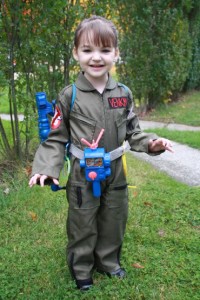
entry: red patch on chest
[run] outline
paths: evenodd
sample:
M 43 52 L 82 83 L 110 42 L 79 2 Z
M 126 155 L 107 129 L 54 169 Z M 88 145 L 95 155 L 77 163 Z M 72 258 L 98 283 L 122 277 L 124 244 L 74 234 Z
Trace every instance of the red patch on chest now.
M 111 109 L 125 108 L 127 106 L 128 100 L 126 97 L 111 97 L 113 98 L 108 98 L 109 105 Z

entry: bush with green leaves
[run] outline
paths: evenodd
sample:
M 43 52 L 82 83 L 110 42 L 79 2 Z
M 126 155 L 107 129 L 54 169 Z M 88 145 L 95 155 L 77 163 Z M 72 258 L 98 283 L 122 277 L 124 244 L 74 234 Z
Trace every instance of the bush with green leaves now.
M 183 12 L 184 4 L 178 4 L 171 1 L 154 1 L 146 0 L 142 2 L 138 0 L 132 1 L 127 1 L 125 6 L 124 2 L 119 0 L 118 3 L 120 10 L 119 22 L 121 26 L 121 52 L 122 62 L 118 68 L 120 80 L 126 83 L 132 88 L 135 98 L 146 108 L 151 108 L 156 106 L 159 102 L 168 101 L 169 97 L 174 93 L 181 90 L 188 74 L 188 69 L 190 64 L 191 54 L 191 40 L 188 29 L 188 20 Z

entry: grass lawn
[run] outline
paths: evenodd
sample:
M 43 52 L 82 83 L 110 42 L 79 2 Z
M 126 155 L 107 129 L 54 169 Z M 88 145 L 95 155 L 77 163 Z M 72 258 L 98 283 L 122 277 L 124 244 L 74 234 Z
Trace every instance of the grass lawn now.
M 82 293 L 75 289 L 75 285 L 70 276 L 69 271 L 66 266 L 65 253 L 66 244 L 65 225 L 67 210 L 67 203 L 64 190 L 53 194 L 48 187 L 43 188 L 35 187 L 31 189 L 27 187 L 27 178 L 22 173 L 14 180 L 8 175 L 1 178 L 0 193 L 0 283 L 0 299 L 5 300 L 9 299 L 26 300 L 50 299 L 55 300 L 91 299 L 148 300 L 195 300 L 200 299 L 200 266 L 199 245 L 200 223 L 199 209 L 200 187 L 189 187 L 175 181 L 164 174 L 154 169 L 148 164 L 138 160 L 128 153 L 129 185 L 136 185 L 137 189 L 129 189 L 129 216 L 122 254 L 122 264 L 128 272 L 127 278 L 121 281 L 116 278 L 110 279 L 101 275 L 94 273 L 95 286 L 90 292 Z M 9 187 L 8 194 L 3 193 Z
M 10 121 L 2 120 L 3 126 L 6 133 L 7 138 L 11 143 L 12 139 L 11 124 L 11 122 Z M 2 137 L 1 136 L 0 134 L 0 141 Z
M 144 119 L 147 120 L 152 120 L 164 122 L 169 123 L 167 122 L 177 123 L 195 126 L 200 126 L 200 120 L 199 116 L 200 106 L 200 92 L 196 91 L 188 93 L 186 95 L 182 96 L 181 101 L 174 102 L 170 104 L 163 106 L 157 108 L 150 113 L 145 116 Z
M 35 153 L 37 147 L 39 142 L 39 137 L 37 124 L 35 121 L 32 125 L 31 130 L 32 138 L 29 144 L 29 150 L 31 153 Z M 13 145 L 13 142 L 11 128 L 11 122 L 6 120 L 2 120 L 2 123 L 8 140 L 11 147 L 12 149 Z M 21 144 L 24 150 L 25 142 L 25 133 L 26 129 L 25 126 L 25 122 L 20 121 L 19 124 L 19 129 L 21 137 Z M 0 165 L 3 157 L 3 161 L 5 158 L 5 154 L 7 155 L 3 150 L 3 156 L 2 153 L 1 148 L 2 138 L 0 133 Z
M 9 108 L 8 93 L 8 88 L 6 88 L 0 91 L 0 113 L 4 113 L 8 114 L 9 112 Z
M 10 111 L 9 106 L 8 89 L 9 91 L 8 87 L 4 87 L 6 88 L 0 90 L 0 113 L 5 114 L 9 114 Z M 19 115 L 21 112 L 22 114 L 24 113 L 24 109 L 18 107 L 18 111 Z
M 185 131 L 169 130 L 165 128 L 159 128 L 161 129 L 155 128 L 157 129 L 153 129 L 145 130 L 145 132 L 153 132 L 157 134 L 159 136 L 164 137 L 182 144 L 185 144 L 191 147 L 198 149 L 200 149 L 200 132 L 196 131 Z

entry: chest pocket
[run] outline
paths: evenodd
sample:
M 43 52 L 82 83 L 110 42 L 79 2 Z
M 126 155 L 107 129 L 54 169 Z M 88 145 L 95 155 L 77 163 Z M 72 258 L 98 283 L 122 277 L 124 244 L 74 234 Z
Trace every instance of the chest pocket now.
M 94 137 L 96 126 L 97 121 L 96 121 L 85 116 L 76 112 L 73 112 L 73 110 L 70 114 L 70 128 L 71 142 L 77 146 L 81 146 L 82 144 L 80 140 L 83 138 L 89 141 L 91 143 L 94 138 Z
M 119 147 L 124 141 L 126 136 L 126 119 L 122 116 L 116 120 L 117 133 L 118 143 Z

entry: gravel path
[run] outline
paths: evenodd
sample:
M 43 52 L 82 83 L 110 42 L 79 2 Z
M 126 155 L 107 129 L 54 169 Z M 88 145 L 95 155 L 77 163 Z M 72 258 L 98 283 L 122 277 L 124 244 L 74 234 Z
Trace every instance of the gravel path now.
M 165 172 L 177 180 L 186 184 L 190 186 L 200 186 L 200 151 L 185 145 L 173 142 L 173 146 L 175 153 L 168 152 L 168 151 L 158 156 L 150 156 L 144 153 L 131 152 L 134 156 L 138 158 L 146 161 L 152 164 L 156 168 L 160 170 Z M 153 133 L 153 128 L 166 127 L 166 124 L 156 122 L 140 121 L 141 128 L 143 129 L 151 128 Z M 195 131 L 199 130 L 200 132 L 200 127 L 194 127 L 176 124 L 173 124 L 173 129 Z M 172 125 L 171 123 L 167 126 Z
M 160 128 L 165 128 L 171 130 L 188 131 L 200 131 L 200 127 L 196 127 L 187 125 L 171 123 L 166 123 L 150 121 L 146 121 L 140 120 L 140 124 L 142 129 L 145 130 L 145 129 Z
M 10 115 L 8 114 L 0 114 L 0 118 L 3 120 L 10 120 Z M 24 120 L 24 116 L 22 115 L 18 115 L 18 117 L 19 121 L 23 121 Z M 14 120 L 14 115 L 13 118 Z

